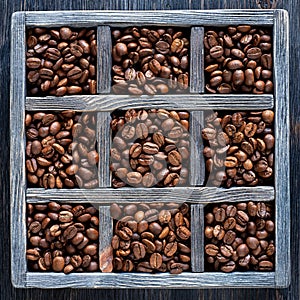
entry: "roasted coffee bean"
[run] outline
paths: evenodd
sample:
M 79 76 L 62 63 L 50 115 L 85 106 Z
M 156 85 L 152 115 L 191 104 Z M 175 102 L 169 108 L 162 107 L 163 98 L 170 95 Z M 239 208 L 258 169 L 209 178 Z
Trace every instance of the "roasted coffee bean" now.
M 133 253 L 136 259 L 138 260 L 144 258 L 146 254 L 146 249 L 144 245 L 144 244 L 137 242 L 136 241 L 133 245 Z
M 221 266 L 221 271 L 225 272 L 226 273 L 234 271 L 236 267 L 236 265 L 234 261 L 230 261 Z
M 77 94 L 79 93 L 96 94 L 96 74 L 95 70 L 96 58 L 96 43 L 95 34 L 90 35 L 89 32 L 93 32 L 93 30 L 87 31 L 80 30 L 67 27 L 62 27 L 59 31 L 46 29 L 45 32 L 37 31 L 36 28 L 29 29 L 27 33 L 28 37 L 27 47 L 27 74 L 28 94 L 31 96 L 43 96 L 50 95 L 63 96 L 66 94 Z M 84 72 L 81 67 L 86 69 Z
M 224 29 L 209 30 L 205 32 L 204 39 L 205 59 L 206 87 L 207 92 L 212 93 L 252 93 L 256 94 L 273 92 L 273 85 L 269 71 L 272 69 L 272 54 L 271 50 L 272 46 L 271 36 L 268 29 L 262 28 L 256 28 L 249 25 L 245 25 L 246 31 L 240 31 L 236 28 L 243 28 L 240 26 L 236 27 L 230 26 Z M 268 42 L 262 42 L 264 36 L 269 36 Z
M 61 272 L 64 268 L 65 264 L 64 259 L 63 257 L 58 256 L 54 258 L 53 261 L 52 265 L 53 271 L 57 272 Z
M 255 203 L 253 202 L 243 203 L 230 204 L 208 205 L 206 209 L 205 224 L 205 252 L 207 264 L 206 265 L 206 270 L 215 271 L 231 272 L 235 270 L 239 271 L 252 270 L 257 270 L 258 261 L 266 261 L 266 265 L 271 266 L 260 269 L 263 271 L 273 271 L 274 262 L 274 255 L 275 251 L 274 240 L 274 222 L 272 221 L 273 215 L 273 204 L 261 202 Z M 226 214 L 225 219 L 221 221 L 221 225 L 213 216 L 218 213 L 223 209 L 226 210 Z M 267 220 L 263 219 L 258 214 L 257 205 L 261 210 L 263 215 Z M 270 232 L 264 230 L 267 223 Z M 267 215 L 264 214 L 265 211 L 269 211 Z M 237 224 L 232 227 L 231 224 Z M 222 227 L 225 234 L 222 233 Z
M 64 232 L 63 235 L 63 237 L 67 239 L 67 240 L 72 239 L 76 236 L 77 232 L 77 228 L 75 226 L 71 225 L 72 226 L 67 227 Z
M 159 269 L 161 267 L 162 263 L 162 258 L 161 254 L 157 253 L 153 253 L 150 258 L 150 266 L 154 269 Z
M 218 208 L 215 213 L 214 216 L 215 214 L 215 220 L 218 222 L 223 222 L 225 219 L 226 214 L 224 209 L 222 208 Z
M 143 148 L 142 148 L 144 153 L 149 154 L 157 154 L 159 151 L 159 146 L 157 144 L 149 142 L 147 142 L 143 144 Z

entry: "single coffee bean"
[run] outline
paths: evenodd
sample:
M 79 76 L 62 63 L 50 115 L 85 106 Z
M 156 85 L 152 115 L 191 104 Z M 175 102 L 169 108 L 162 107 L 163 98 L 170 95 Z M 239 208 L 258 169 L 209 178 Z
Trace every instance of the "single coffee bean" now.
M 150 266 L 154 269 L 159 269 L 161 267 L 162 263 L 162 256 L 158 253 L 153 253 L 150 258 Z
M 136 259 L 141 259 L 145 257 L 146 253 L 146 249 L 144 245 L 142 243 L 136 242 L 133 246 L 133 253 Z
M 236 265 L 234 261 L 230 261 L 221 266 L 221 269 L 222 271 L 227 273 L 230 272 L 234 271 L 236 267 Z
M 174 150 L 170 152 L 169 152 L 168 156 L 168 160 L 172 165 L 177 166 L 181 164 L 182 160 L 180 153 Z
M 258 247 L 259 243 L 258 239 L 257 239 L 254 237 L 248 237 L 246 241 L 247 244 L 250 249 L 256 249 Z
M 54 258 L 53 261 L 52 265 L 53 271 L 57 272 L 61 272 L 63 269 L 65 265 L 64 260 L 64 258 L 59 256 L 58 256 Z

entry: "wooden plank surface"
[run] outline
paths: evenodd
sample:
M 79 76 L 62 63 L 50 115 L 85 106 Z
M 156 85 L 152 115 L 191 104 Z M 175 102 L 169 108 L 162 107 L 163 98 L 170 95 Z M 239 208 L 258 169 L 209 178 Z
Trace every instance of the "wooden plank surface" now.
M 111 73 L 111 32 L 109 26 L 98 26 L 97 33 L 97 52 L 98 50 L 97 57 L 97 91 L 102 94 L 109 93 L 111 88 L 111 76 L 108 75 Z
M 290 237 L 284 233 L 290 232 L 290 203 L 289 198 L 290 192 L 289 179 L 290 171 L 289 167 L 290 163 L 289 158 L 289 107 L 288 98 L 289 88 L 288 65 L 289 57 L 288 38 L 284 31 L 288 29 L 288 16 L 286 12 L 282 11 L 277 11 L 275 16 L 276 20 L 274 27 L 275 34 L 274 37 L 274 43 L 278 46 L 275 48 L 274 65 L 279 64 L 284 67 L 276 69 L 274 76 L 276 104 L 275 115 L 276 122 L 281 124 L 281 126 L 275 126 L 276 145 L 275 146 L 275 170 L 277 170 L 275 177 L 276 195 L 276 245 L 276 266 L 277 270 L 275 279 L 278 286 L 287 286 L 290 281 L 290 276 L 282 276 L 290 271 L 290 262 L 289 258 L 290 252 Z M 280 169 L 280 175 L 277 173 Z M 278 220 L 282 220 L 280 223 Z
M 99 243 L 99 252 L 100 270 L 105 273 L 110 272 L 112 272 L 113 268 L 113 249 L 111 246 L 111 241 L 113 234 L 113 219 L 111 218 L 110 211 L 110 207 L 109 205 L 107 206 L 100 206 L 99 209 L 99 232 L 100 236 Z
M 9 179 L 9 132 L 8 128 L 9 108 L 9 49 L 11 12 L 18 10 L 30 10 L 111 9 L 192 9 L 257 8 L 256 0 L 224 1 L 200 1 L 180 0 L 166 1 L 158 0 L 150 1 L 138 0 L 132 1 L 126 0 L 122 1 L 116 0 L 103 2 L 82 0 L 76 0 L 53 2 L 40 0 L 0 1 L 1 16 L 0 20 L 2 33 L 0 37 L 0 101 L 1 105 L 0 114 L 0 141 L 0 151 L 1 155 L 0 166 L 0 176 L 1 180 L 0 191 L 2 202 L 2 208 L 0 212 L 0 235 L 2 239 L 0 245 L 0 260 L 0 268 L 1 278 L 0 283 L 1 299 L 86 299 L 95 298 L 136 299 L 255 299 L 299 299 L 299 282 L 300 266 L 299 262 L 300 202 L 298 187 L 300 183 L 298 173 L 300 162 L 300 107 L 299 102 L 300 86 L 295 79 L 290 82 L 291 108 L 291 173 L 291 221 L 293 225 L 291 229 L 291 236 L 292 274 L 290 287 L 286 289 L 238 289 L 232 290 L 219 288 L 199 290 L 195 289 L 183 290 L 178 289 L 174 290 L 163 289 L 159 290 L 126 290 L 122 291 L 108 290 L 92 290 L 88 289 L 72 291 L 70 289 L 48 290 L 33 289 L 25 290 L 12 288 L 10 280 L 9 258 L 5 254 L 9 254 L 9 221 Z M 299 29 L 300 0 L 294 0 L 290 1 L 278 1 L 277 8 L 283 8 L 288 9 L 291 22 L 290 39 L 294 45 L 300 45 Z M 290 55 L 291 59 L 290 64 L 291 78 L 300 78 L 300 71 L 298 64 L 300 57 L 300 51 L 291 51 Z M 268 1 L 261 0 L 264 6 L 268 6 Z M 258 273 L 257 278 L 264 278 L 264 274 Z M 37 280 L 38 273 L 35 277 Z
M 111 178 L 109 166 L 110 158 L 110 146 L 111 142 L 110 133 L 110 126 L 109 126 L 111 118 L 109 112 L 98 112 L 97 115 L 97 128 L 98 142 L 99 164 L 98 163 L 99 168 L 98 173 L 99 171 L 99 187 L 111 187 Z
M 190 160 L 190 186 L 196 186 L 203 185 L 205 178 L 205 160 L 203 154 L 203 150 L 202 131 L 204 124 L 204 111 L 192 111 L 190 115 L 190 127 L 191 157 L 193 157 L 193 160 Z
M 23 13 L 18 13 L 13 16 L 13 23 L 12 30 L 14 37 L 11 43 L 11 49 L 19 49 L 11 57 L 11 104 L 11 114 L 10 119 L 14 124 L 14 131 L 10 134 L 11 140 L 10 139 L 11 150 L 10 171 L 11 183 L 10 188 L 12 192 L 11 195 L 11 222 L 17 224 L 12 228 L 11 245 L 11 252 L 6 253 L 11 253 L 11 275 L 12 281 L 15 287 L 23 287 L 25 284 L 25 274 L 27 269 L 26 258 L 26 245 L 25 238 L 22 243 L 17 237 L 26 237 L 26 229 L 25 214 L 26 208 L 25 191 L 26 187 L 25 166 L 25 155 L 24 150 L 25 146 L 24 117 L 23 109 L 25 101 L 25 79 L 20 76 L 25 73 L 25 25 L 24 21 L 25 17 Z M 13 155 L 18 152 L 17 156 Z
M 111 203 L 116 202 L 120 203 L 141 202 L 177 202 L 182 203 L 187 201 L 194 203 L 207 203 L 228 202 L 253 201 L 270 201 L 274 200 L 274 188 L 265 186 L 257 187 L 235 187 L 228 189 L 209 187 L 153 188 L 143 189 L 145 188 L 123 188 L 117 189 L 109 188 L 91 189 L 87 190 L 81 189 L 49 189 L 33 188 L 27 189 L 27 203 L 51 201 L 50 200 L 58 201 L 63 198 L 67 202 L 85 203 L 88 201 L 92 203 Z
M 205 255 L 204 251 L 205 247 L 204 242 L 204 205 L 200 204 L 193 204 L 195 205 L 191 205 L 191 250 L 192 250 L 191 254 L 191 258 L 192 272 L 204 272 L 204 255 Z
M 67 109 L 97 111 L 112 111 L 116 109 L 143 108 L 148 108 L 152 107 L 168 109 L 202 110 L 210 110 L 213 108 L 216 110 L 226 110 L 230 109 L 241 110 L 251 110 L 273 108 L 274 104 L 273 96 L 269 94 L 261 95 L 236 95 L 232 94 L 228 95 L 196 94 L 192 94 L 178 95 L 170 94 L 162 96 L 141 96 L 141 97 L 125 95 L 114 95 L 100 95 L 84 96 L 80 97 L 76 96 L 64 96 L 63 99 L 58 97 L 26 97 L 26 110 L 58 110 Z
M 190 52 L 190 93 L 204 93 L 205 78 L 204 77 L 204 42 L 203 44 L 204 36 L 204 27 L 192 27 L 191 32 L 190 43 L 191 47 Z
M 266 272 L 262 273 L 256 272 L 251 272 L 251 274 L 237 272 L 233 274 L 217 273 L 196 273 L 184 272 L 178 275 L 173 275 L 169 273 L 159 274 L 122 273 L 121 276 L 117 273 L 106 273 L 108 274 L 97 273 L 97 277 L 90 273 L 80 274 L 72 274 L 67 275 L 54 273 L 50 274 L 29 272 L 27 275 L 27 287 L 37 287 L 41 288 L 49 287 L 57 289 L 68 286 L 72 288 L 79 288 L 87 285 L 91 288 L 119 288 L 117 289 L 134 288 L 138 284 L 143 283 L 143 288 L 157 289 L 158 285 L 164 288 L 169 288 L 175 285 L 177 289 L 197 288 L 198 286 L 223 287 L 233 286 L 237 287 L 241 286 L 270 287 L 274 286 L 275 280 L 275 276 L 273 272 Z
M 62 11 L 54 12 L 48 15 L 44 15 L 43 12 L 26 12 L 26 23 L 30 26 L 50 26 L 53 22 L 54 17 L 58 25 L 62 25 L 69 24 L 75 27 L 99 25 L 105 25 L 113 23 L 116 26 L 128 26 L 128 22 L 135 26 L 144 25 L 168 25 L 176 26 L 184 24 L 184 26 L 199 25 L 207 26 L 228 24 L 255 24 L 272 25 L 274 21 L 273 16 L 273 11 L 265 10 L 246 10 L 241 12 L 240 10 L 217 10 L 213 11 L 170 11 L 158 12 L 154 15 L 151 11 L 146 12 L 138 11 L 131 11 L 125 13 L 121 11 L 110 12 L 109 14 L 106 12 L 90 11 L 87 16 L 81 11 L 74 11 L 67 14 Z M 258 19 L 257 18 L 258 13 L 262 17 Z

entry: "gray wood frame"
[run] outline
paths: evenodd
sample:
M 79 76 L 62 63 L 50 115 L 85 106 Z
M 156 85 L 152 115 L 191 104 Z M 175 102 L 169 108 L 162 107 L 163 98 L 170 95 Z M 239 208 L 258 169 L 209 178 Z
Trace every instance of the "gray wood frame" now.
M 46 190 L 38 188 L 28 188 L 26 194 L 28 203 L 46 202 L 51 200 L 58 201 L 62 199 L 66 202 L 82 203 L 86 202 L 95 203 L 112 203 L 116 202 L 120 203 L 143 202 L 180 202 L 187 201 L 193 203 L 211 203 L 226 202 L 255 201 L 271 201 L 275 199 L 275 191 L 273 187 L 261 186 L 256 187 L 235 187 L 228 189 L 222 189 L 214 187 L 185 187 L 165 188 L 161 189 L 155 188 L 150 188 L 146 189 L 140 188 L 124 188 L 120 189 L 106 188 L 93 189 L 89 190 L 80 189 L 64 190 L 60 189 Z
M 11 146 L 10 176 L 11 200 L 11 255 L 12 283 L 16 287 L 60 288 L 65 287 L 82 288 L 162 288 L 253 287 L 287 287 L 290 281 L 290 213 L 289 164 L 289 119 L 288 76 L 289 63 L 288 58 L 288 16 L 285 10 L 212 10 L 208 11 L 87 11 L 21 12 L 14 13 L 12 20 L 11 63 L 11 102 L 10 106 Z M 275 128 L 275 182 L 274 187 L 263 186 L 250 188 L 244 187 L 225 189 L 197 186 L 203 183 L 204 169 L 194 168 L 189 188 L 159 189 L 134 189 L 126 188 L 117 190 L 110 188 L 109 156 L 110 138 L 109 121 L 111 112 L 116 109 L 147 108 L 183 109 L 191 111 L 191 132 L 196 141 L 200 140 L 200 128 L 197 133 L 197 122 L 201 124 L 201 110 L 252 110 L 274 108 L 276 117 Z M 165 274 L 93 273 L 74 274 L 40 273 L 27 272 L 26 264 L 26 203 L 48 202 L 53 200 L 72 203 L 88 202 L 100 206 L 100 229 L 105 232 L 99 244 L 100 257 L 109 244 L 112 226 L 109 214 L 110 203 L 151 202 L 187 201 L 191 203 L 192 245 L 192 271 L 178 275 Z M 82 111 L 97 111 L 97 130 L 99 139 L 107 147 L 98 149 L 100 154 L 99 171 L 99 188 L 91 190 L 50 190 L 26 188 L 24 110 L 62 110 L 71 109 Z M 137 97 L 110 94 L 110 75 L 111 61 L 110 54 L 111 42 L 109 26 L 117 27 L 145 25 L 170 25 L 182 27 L 191 27 L 191 54 L 195 59 L 191 61 L 191 93 L 186 95 L 143 96 Z M 276 201 L 276 261 L 275 272 L 237 272 L 229 274 L 210 272 L 204 272 L 204 262 L 203 209 L 206 204 L 216 202 L 238 202 L 247 200 L 258 201 Z M 25 27 L 39 26 L 56 27 L 63 25 L 78 27 L 97 27 L 98 54 L 97 95 L 87 96 L 43 97 L 26 97 L 25 68 Z M 232 24 L 244 24 L 273 26 L 274 46 L 274 95 L 212 95 L 204 94 L 203 56 L 201 41 L 204 26 L 225 26 Z M 196 152 L 196 146 L 191 152 Z
M 64 96 L 62 101 L 56 97 L 47 96 L 42 98 L 38 97 L 26 97 L 25 106 L 26 110 L 53 110 L 72 109 L 82 111 L 88 110 L 93 111 L 114 111 L 115 109 L 144 108 L 149 108 L 153 107 L 158 108 L 173 109 L 196 110 L 211 110 L 212 108 L 216 110 L 226 110 L 230 109 L 235 110 L 255 110 L 273 108 L 274 106 L 274 100 L 273 95 L 267 94 L 258 96 L 256 95 L 247 95 L 243 94 L 239 95 L 235 94 L 228 95 L 194 94 L 174 95 L 175 94 L 150 96 L 144 95 L 140 97 L 124 95 L 116 95 L 111 94 L 107 95 L 98 95 L 68 96 Z

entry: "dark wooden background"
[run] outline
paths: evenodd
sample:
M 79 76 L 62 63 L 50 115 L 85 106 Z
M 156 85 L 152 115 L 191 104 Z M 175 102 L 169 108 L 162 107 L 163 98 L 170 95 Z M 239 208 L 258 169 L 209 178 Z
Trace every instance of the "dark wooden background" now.
M 299 299 L 300 283 L 299 279 L 300 265 L 299 245 L 300 241 L 300 205 L 299 200 L 300 172 L 300 122 L 300 69 L 299 65 L 300 59 L 300 0 L 278 0 L 276 4 L 269 0 L 139 0 L 106 0 L 102 1 L 92 0 L 0 0 L 0 143 L 0 278 L 0 299 L 6 300 L 15 299 L 73 299 L 116 299 L 120 300 L 125 299 L 171 299 L 175 300 L 192 299 L 243 299 L 247 300 L 258 299 L 290 299 L 295 300 Z M 292 259 L 292 267 L 291 286 L 286 289 L 224 289 L 190 290 L 89 290 L 66 289 L 60 290 L 14 289 L 11 284 L 10 275 L 9 207 L 10 203 L 9 180 L 9 71 L 10 29 L 11 15 L 14 11 L 31 10 L 121 10 L 128 10 L 163 9 L 167 10 L 180 9 L 235 9 L 256 8 L 260 7 L 269 8 L 273 5 L 277 8 L 283 8 L 289 11 L 290 19 L 290 81 L 291 129 L 291 197 L 292 217 L 291 221 Z

